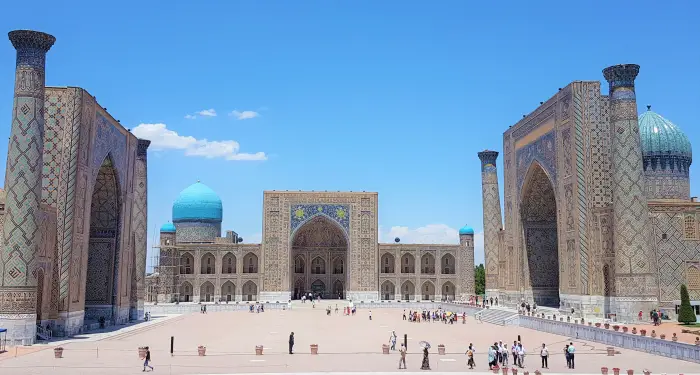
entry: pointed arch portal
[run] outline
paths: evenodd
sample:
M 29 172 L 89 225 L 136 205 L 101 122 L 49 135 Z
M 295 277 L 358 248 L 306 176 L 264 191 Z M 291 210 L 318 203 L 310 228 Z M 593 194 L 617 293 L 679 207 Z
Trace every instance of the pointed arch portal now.
M 347 256 L 348 242 L 346 233 L 337 221 L 331 219 L 325 215 L 317 215 L 306 221 L 295 230 L 291 241 L 290 262 L 290 280 L 292 298 L 298 299 L 309 292 L 324 299 L 344 297 L 347 275 Z
M 527 173 L 522 190 L 520 209 L 526 257 L 526 282 L 531 288 L 536 305 L 560 308 L 559 285 L 560 281 L 557 224 L 557 206 L 555 189 L 548 175 L 538 162 L 533 162 Z
M 115 321 L 119 292 L 119 268 L 120 246 L 119 239 L 122 216 L 121 209 L 120 190 L 117 171 L 114 166 L 111 155 L 107 155 L 98 171 L 94 184 L 91 202 L 90 217 L 90 235 L 89 239 L 85 294 L 85 321 L 93 321 L 102 318 L 108 321 Z

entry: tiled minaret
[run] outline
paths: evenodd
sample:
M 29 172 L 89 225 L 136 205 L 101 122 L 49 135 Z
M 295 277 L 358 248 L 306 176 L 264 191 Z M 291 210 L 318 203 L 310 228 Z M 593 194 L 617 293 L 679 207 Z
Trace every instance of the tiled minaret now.
M 463 267 L 463 270 L 458 271 L 463 277 L 459 280 L 460 286 L 460 295 L 457 297 L 464 301 L 468 301 L 471 296 L 474 296 L 475 292 L 474 245 L 474 232 L 471 227 L 465 226 L 459 230 L 460 247 L 461 246 L 459 257 L 459 267 Z
M 147 254 L 147 150 L 151 142 L 150 140 L 140 139 L 138 141 L 135 165 L 134 192 L 134 207 L 132 219 L 133 223 L 132 227 L 135 234 L 135 276 L 136 280 L 135 285 L 136 290 L 132 290 L 131 297 L 131 319 L 143 320 L 144 314 L 145 286 L 145 281 Z
M 41 200 L 43 156 L 45 75 L 45 60 L 46 54 L 55 42 L 55 37 L 44 33 L 26 30 L 17 30 L 9 33 L 9 38 L 16 51 L 16 67 L 13 112 L 5 179 L 6 199 L 3 229 L 4 239 L 0 253 L 0 327 L 7 328 L 7 344 L 31 344 L 35 341 L 36 329 L 37 280 L 35 270 L 40 237 L 38 220 Z
M 478 153 L 478 156 L 481 161 L 482 183 L 483 220 L 484 236 L 485 267 L 486 277 L 486 290 L 487 298 L 492 297 L 496 297 L 498 293 L 498 236 L 499 232 L 502 228 L 502 220 L 496 161 L 499 154 L 495 151 L 486 150 Z
M 647 312 L 658 306 L 656 281 L 654 274 L 656 268 L 655 256 L 649 243 L 650 228 L 647 202 L 644 193 L 644 177 L 634 81 L 639 71 L 639 65 L 626 64 L 608 67 L 602 71 L 609 84 L 612 162 L 613 228 L 613 243 L 615 254 L 615 287 L 616 295 L 613 305 L 619 319 L 631 321 L 639 310 Z

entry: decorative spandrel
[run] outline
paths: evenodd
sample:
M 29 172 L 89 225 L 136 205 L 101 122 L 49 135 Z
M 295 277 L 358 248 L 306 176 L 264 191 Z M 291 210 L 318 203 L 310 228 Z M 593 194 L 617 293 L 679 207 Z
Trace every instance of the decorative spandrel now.
M 349 233 L 350 221 L 350 208 L 348 205 L 328 204 L 298 204 L 296 205 L 292 205 L 290 211 L 290 233 L 292 233 L 299 227 L 310 219 L 318 215 L 322 215 L 336 222 L 344 229 L 346 233 Z

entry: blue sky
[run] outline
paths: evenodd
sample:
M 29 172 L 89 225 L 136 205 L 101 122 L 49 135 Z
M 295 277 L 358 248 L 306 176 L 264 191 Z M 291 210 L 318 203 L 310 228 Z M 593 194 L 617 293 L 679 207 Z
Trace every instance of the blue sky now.
M 477 152 L 485 148 L 502 150 L 502 132 L 572 80 L 604 80 L 600 70 L 615 63 L 641 64 L 637 85 L 640 112 L 646 104 L 684 129 L 694 144 L 700 144 L 697 109 L 700 83 L 700 25 L 695 17 L 700 9 L 694 2 L 572 2 L 368 1 L 173 1 L 65 2 L 34 1 L 30 10 L 19 2 L 4 3 L 0 18 L 3 32 L 24 27 L 54 34 L 58 39 L 47 59 L 47 85 L 84 87 L 127 128 L 139 129 L 155 139 L 149 155 L 149 242 L 171 215 L 171 205 L 181 190 L 199 179 L 219 193 L 224 203 L 224 229 L 234 229 L 249 242 L 261 238 L 262 190 L 379 191 L 381 238 L 388 241 L 398 234 L 406 242 L 457 242 L 456 229 L 467 223 L 482 232 L 480 173 Z M 0 47 L 0 112 L 6 115 L 0 138 L 9 137 L 14 73 L 14 50 L 8 40 Z M 700 173 L 692 173 L 692 192 L 698 194 Z M 7 144 L 0 141 L 0 156 L 5 157 Z

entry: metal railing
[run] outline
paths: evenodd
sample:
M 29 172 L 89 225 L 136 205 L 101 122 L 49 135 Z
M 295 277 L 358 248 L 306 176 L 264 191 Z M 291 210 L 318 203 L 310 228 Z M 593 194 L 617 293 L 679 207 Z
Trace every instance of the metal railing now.
M 52 332 L 49 328 L 45 328 L 40 325 L 37 325 L 37 335 L 44 340 L 48 341 L 52 339 Z

